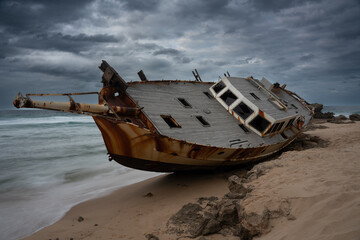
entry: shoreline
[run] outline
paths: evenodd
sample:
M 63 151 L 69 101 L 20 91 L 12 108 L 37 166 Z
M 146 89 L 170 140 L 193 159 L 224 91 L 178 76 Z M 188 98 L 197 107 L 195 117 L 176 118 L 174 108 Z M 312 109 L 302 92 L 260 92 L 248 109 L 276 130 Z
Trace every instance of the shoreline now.
M 250 210 L 262 211 L 265 206 L 269 208 L 277 201 L 284 199 L 290 202 L 291 212 L 295 219 L 290 220 L 282 218 L 270 220 L 270 227 L 263 232 L 259 239 L 302 239 L 306 234 L 306 239 L 353 239 L 352 237 L 360 235 L 360 227 L 355 223 L 360 223 L 360 205 L 355 205 L 356 201 L 360 201 L 360 172 L 359 150 L 360 132 L 360 122 L 348 124 L 337 124 L 317 121 L 313 124 L 324 126 L 324 128 L 315 128 L 305 133 L 330 141 L 330 145 L 323 148 L 312 148 L 301 151 L 286 151 L 274 160 L 265 163 L 276 162 L 281 164 L 270 169 L 262 176 L 249 183 L 254 189 L 247 199 L 243 200 L 244 208 Z M 58 221 L 23 239 L 26 239 L 137 239 L 147 239 L 146 235 L 151 234 L 161 239 L 175 239 L 180 236 L 168 231 L 168 220 L 186 204 L 195 202 L 202 197 L 216 197 L 220 199 L 229 191 L 227 179 L 233 172 L 222 172 L 202 174 L 195 173 L 183 174 L 166 174 L 123 187 L 105 196 L 83 202 L 73 207 Z M 220 233 L 206 235 L 204 239 L 238 239 L 224 236 Z M 184 236 L 180 239 L 191 239 Z M 337 222 L 339 218 L 343 222 Z
M 104 188 L 95 190 L 93 187 L 88 188 L 89 192 L 85 193 L 84 191 L 78 191 L 76 185 L 73 191 L 79 195 L 65 201 L 64 200 L 59 204 L 52 206 L 56 206 L 59 208 L 54 210 L 51 214 L 41 215 L 38 216 L 43 217 L 48 221 L 46 225 L 41 226 L 37 225 L 38 229 L 32 232 L 27 234 L 22 234 L 15 238 L 18 239 L 22 239 L 32 235 L 56 223 L 62 219 L 73 207 L 91 200 L 101 198 L 110 195 L 118 190 L 123 188 L 149 179 L 154 178 L 160 175 L 161 177 L 161 173 L 157 173 L 147 172 L 143 173 L 136 170 L 130 170 L 113 179 L 121 182 L 116 185 L 110 186 L 103 184 Z M 52 194 L 57 194 L 57 190 L 52 190 Z M 46 201 L 42 203 L 47 204 Z M 50 208 L 46 205 L 47 209 Z M 43 223 L 46 221 L 44 219 Z
M 82 232 L 88 232 L 97 231 L 99 227 L 104 226 L 108 223 L 120 213 L 127 215 L 133 215 L 129 213 L 139 206 L 145 206 L 140 213 L 136 211 L 133 217 L 139 220 L 143 215 L 152 213 L 158 218 L 164 220 L 171 217 L 171 211 L 164 215 L 166 216 L 157 215 L 155 206 L 162 208 L 171 206 L 172 209 L 180 208 L 186 199 L 188 201 L 193 201 L 199 194 L 206 195 L 206 189 L 200 190 L 205 183 L 213 183 L 217 193 L 219 197 L 227 191 L 226 176 L 213 176 L 211 173 L 198 176 L 194 174 L 167 174 L 155 177 L 136 183 L 118 189 L 108 195 L 98 198 L 91 199 L 76 205 L 69 210 L 60 220 L 23 239 L 71 239 L 82 239 L 90 236 Z M 189 192 L 188 189 L 190 185 L 198 190 Z M 125 228 L 135 231 L 134 226 L 129 225 Z M 120 234 L 120 238 L 126 236 Z M 151 233 L 152 228 L 148 228 Z M 186 194 L 185 198 L 181 195 Z M 145 223 L 149 224 L 148 219 Z M 120 202 L 122 206 L 117 205 Z M 80 217 L 84 219 L 79 221 Z M 170 199 L 171 203 L 167 204 Z

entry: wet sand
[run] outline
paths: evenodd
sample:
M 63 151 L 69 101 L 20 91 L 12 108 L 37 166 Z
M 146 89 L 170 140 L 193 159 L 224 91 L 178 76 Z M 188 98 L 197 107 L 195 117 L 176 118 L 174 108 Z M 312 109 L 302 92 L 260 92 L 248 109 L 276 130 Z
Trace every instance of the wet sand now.
M 331 142 L 325 147 L 316 147 L 300 151 L 286 151 L 274 160 L 266 163 L 273 166 L 269 168 L 260 176 L 245 184 L 253 189 L 242 202 L 245 212 L 261 213 L 279 207 L 279 202 L 287 202 L 287 216 L 270 217 L 269 224 L 257 239 L 356 239 L 360 239 L 360 122 L 346 124 L 322 123 L 323 128 L 314 128 L 306 133 L 315 136 Z M 194 174 L 169 174 L 160 176 L 122 188 L 107 196 L 82 203 L 74 207 L 60 220 L 54 224 L 43 229 L 25 239 L 104 239 L 148 239 L 147 234 L 152 234 L 160 239 L 177 239 L 181 236 L 168 232 L 167 221 L 187 203 L 196 203 L 198 198 L 214 196 L 220 199 L 229 191 L 227 178 L 233 173 L 223 172 L 220 173 Z M 236 237 L 224 236 L 220 233 L 205 236 L 205 239 L 240 239 Z M 190 239 L 185 234 L 179 239 Z

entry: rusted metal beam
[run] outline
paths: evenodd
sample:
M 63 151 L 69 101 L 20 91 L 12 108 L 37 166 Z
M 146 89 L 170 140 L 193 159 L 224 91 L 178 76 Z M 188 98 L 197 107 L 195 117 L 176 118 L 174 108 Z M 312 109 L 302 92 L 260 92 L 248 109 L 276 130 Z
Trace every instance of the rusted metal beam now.
M 118 115 L 132 116 L 136 116 L 140 114 L 141 109 L 139 108 L 118 106 L 110 107 L 108 105 L 96 104 L 76 103 L 71 97 L 72 94 L 68 94 L 70 101 L 68 102 L 41 101 L 36 101 L 29 98 L 29 96 L 61 96 L 61 94 L 53 94 L 55 95 L 49 94 L 44 95 L 38 94 L 29 94 L 25 97 L 19 92 L 13 103 L 15 107 L 20 108 L 36 108 L 54 110 L 66 112 L 77 112 L 82 115 L 82 112 L 86 112 L 90 114 L 99 114 L 104 115 L 113 114 L 118 117 L 117 113 Z
M 148 80 L 145 75 L 143 71 L 144 70 L 141 70 L 137 73 L 138 75 L 141 80 L 141 81 L 145 82 L 149 81 Z
M 202 82 L 202 80 L 196 68 L 193 72 L 192 70 L 192 72 L 196 80 L 197 81 Z
M 102 82 L 104 87 L 112 87 L 116 89 L 120 92 L 125 92 L 128 86 L 124 79 L 104 60 L 102 60 L 102 64 L 99 67 L 104 73 L 102 77 Z

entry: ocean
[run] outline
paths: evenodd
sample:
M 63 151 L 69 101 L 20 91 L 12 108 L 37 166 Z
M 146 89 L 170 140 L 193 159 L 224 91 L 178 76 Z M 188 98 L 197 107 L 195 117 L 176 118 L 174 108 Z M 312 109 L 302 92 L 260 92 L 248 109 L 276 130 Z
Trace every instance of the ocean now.
M 109 162 L 107 156 L 107 151 L 103 142 L 100 132 L 91 117 L 87 116 L 50 111 L 38 110 L 14 110 L 0 110 L 0 239 L 12 240 L 26 236 L 60 219 L 72 206 L 83 201 L 104 195 L 120 187 L 159 175 L 159 173 L 146 172 L 127 168 L 113 161 Z M 331 111 L 338 115 L 342 114 L 348 116 L 352 113 L 360 113 L 360 106 L 325 106 L 323 112 Z
M 360 114 L 360 106 L 324 106 L 323 110 L 322 111 L 323 113 L 328 112 L 334 112 L 335 114 L 335 116 L 343 115 L 347 117 L 349 117 L 349 115 L 356 113 L 356 114 Z
M 92 118 L 88 116 L 41 110 L 1 110 L 0 116 L 0 239 L 12 240 L 26 236 L 58 220 L 74 205 L 86 200 L 104 195 L 120 187 L 159 175 L 159 173 L 140 171 L 124 167 L 114 161 L 108 162 L 107 151 L 102 139 L 101 134 Z

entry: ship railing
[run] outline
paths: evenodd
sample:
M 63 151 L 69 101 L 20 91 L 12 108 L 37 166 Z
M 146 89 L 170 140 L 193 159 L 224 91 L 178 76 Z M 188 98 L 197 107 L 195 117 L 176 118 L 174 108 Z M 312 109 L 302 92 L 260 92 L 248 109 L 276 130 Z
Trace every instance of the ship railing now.
M 304 107 L 312 113 L 312 115 L 314 114 L 314 110 L 310 103 L 309 103 L 301 97 L 296 93 L 289 90 L 285 89 L 286 85 L 284 85 L 281 89 L 290 95 L 303 105 Z
M 270 96 L 270 100 L 272 101 L 282 109 L 282 110 L 287 111 L 288 107 L 280 100 L 278 96 L 277 96 L 273 93 L 264 87 L 254 79 L 251 77 L 249 77 L 245 79 L 247 80 L 254 84 L 257 88 L 262 90 Z

